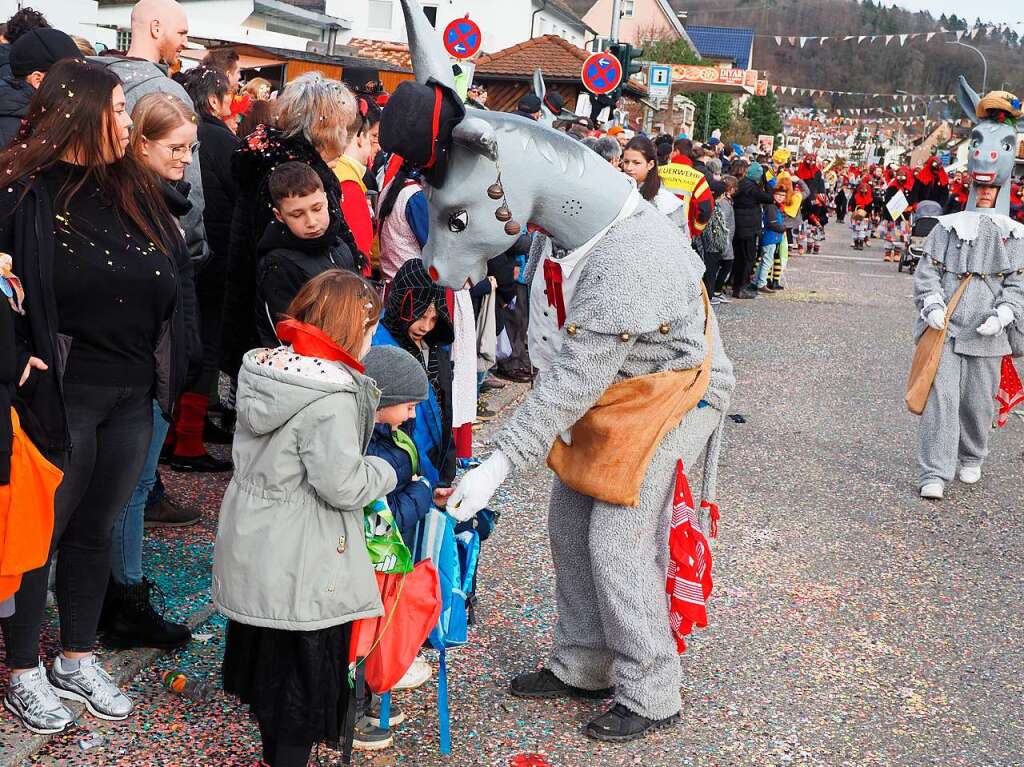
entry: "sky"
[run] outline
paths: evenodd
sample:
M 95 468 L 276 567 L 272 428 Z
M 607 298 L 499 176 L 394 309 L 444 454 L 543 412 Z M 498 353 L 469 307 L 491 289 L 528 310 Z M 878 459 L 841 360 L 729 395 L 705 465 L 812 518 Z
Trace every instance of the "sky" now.
M 1024 21 L 1024 6 L 1017 0 L 987 0 L 982 3 L 968 6 L 961 0 L 895 0 L 895 4 L 913 11 L 924 10 L 930 11 L 937 19 L 942 13 L 950 14 L 955 13 L 959 16 L 966 16 L 972 23 L 979 15 L 983 21 L 1009 23 Z M 1018 33 L 1024 34 L 1024 24 L 1015 27 Z

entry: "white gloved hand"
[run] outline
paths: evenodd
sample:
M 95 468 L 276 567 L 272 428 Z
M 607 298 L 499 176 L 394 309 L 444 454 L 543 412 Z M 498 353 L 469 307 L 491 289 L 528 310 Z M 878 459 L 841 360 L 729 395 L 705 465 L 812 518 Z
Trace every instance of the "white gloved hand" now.
M 984 336 L 994 336 L 1003 331 L 1005 326 L 1002 320 L 1002 314 L 998 313 L 989 317 L 977 328 L 978 334 Z M 1012 322 L 1012 311 L 1010 321 Z
M 457 521 L 464 522 L 472 518 L 482 509 L 486 507 L 495 491 L 511 470 L 511 465 L 506 455 L 500 450 L 495 450 L 488 459 L 467 473 L 459 483 L 448 502 L 446 510 Z
M 935 330 L 942 330 L 945 326 L 945 311 L 941 309 L 937 308 L 930 311 L 925 318 L 928 325 Z

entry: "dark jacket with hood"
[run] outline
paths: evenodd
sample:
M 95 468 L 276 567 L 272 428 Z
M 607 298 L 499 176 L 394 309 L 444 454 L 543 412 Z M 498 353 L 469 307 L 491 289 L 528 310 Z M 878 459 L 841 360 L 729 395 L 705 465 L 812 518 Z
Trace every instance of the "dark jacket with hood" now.
M 201 174 L 205 203 L 203 218 L 210 255 L 197 277 L 197 291 L 206 306 L 222 303 L 228 264 L 231 222 L 238 193 L 238 187 L 231 173 L 231 155 L 242 143 L 223 121 L 200 111 L 199 115 L 198 138 L 200 144 Z
M 748 177 L 739 180 L 737 190 L 733 199 L 736 227 L 734 239 L 750 239 L 755 238 L 760 234 L 762 226 L 762 205 L 771 203 L 773 199 L 771 193 L 762 189 L 759 183 Z
M 52 455 L 67 453 L 72 449 L 63 394 L 63 375 L 73 339 L 59 332 L 59 317 L 53 276 L 55 239 L 53 203 L 44 182 L 26 180 L 0 199 L 0 251 L 12 254 L 15 271 L 24 285 L 26 315 L 15 317 L 16 369 L 23 370 L 30 356 L 40 357 L 48 366 L 47 371 L 33 370 L 18 394 L 39 427 L 38 437 L 40 449 Z M 178 285 L 172 316 L 164 323 L 154 354 L 156 375 L 153 394 L 168 420 L 178 395 L 184 387 L 189 365 L 189 357 L 198 358 L 198 344 L 195 339 L 194 320 L 189 328 L 187 313 L 195 308 L 192 268 L 183 238 L 178 237 L 168 260 Z M 184 196 L 167 187 L 164 198 L 173 201 Z
M 273 220 L 268 226 L 258 246 L 256 275 L 257 295 L 254 310 L 260 345 L 272 348 L 280 345 L 275 330 L 276 325 L 297 293 L 310 279 L 331 268 L 338 268 L 355 271 L 355 261 L 351 251 L 339 238 L 340 218 L 332 215 L 330 224 L 325 234 L 316 239 L 304 240 L 293 235 L 285 224 Z
M 449 312 L 445 290 L 431 280 L 421 259 L 410 259 L 400 268 L 391 284 L 383 315 L 372 344 L 399 346 L 423 363 L 431 386 L 428 399 L 418 404 L 416 418 L 401 427 L 412 437 L 418 448 L 422 474 L 436 486 L 450 486 L 455 477 L 457 465 L 453 430 L 452 388 L 453 374 L 450 347 L 454 340 L 454 328 Z M 424 314 L 432 303 L 438 313 L 435 328 L 421 340 L 428 353 L 425 361 L 423 350 L 409 338 L 408 332 L 411 325 Z
M 0 81 L 0 148 L 5 147 L 18 135 L 23 120 L 27 115 L 28 105 L 36 91 L 30 84 L 21 79 L 8 77 Z
M 283 162 L 298 161 L 309 165 L 320 178 L 329 201 L 332 218 L 336 215 L 342 223 L 338 234 L 353 253 L 357 252 L 352 236 L 340 213 L 340 182 L 316 150 L 303 136 L 285 137 L 276 129 L 261 125 L 243 141 L 242 146 L 232 155 L 232 172 L 238 191 L 230 228 L 228 266 L 225 294 L 221 369 L 230 376 L 236 376 L 245 352 L 260 345 L 253 310 L 257 296 L 256 272 L 259 242 L 273 217 L 269 188 L 269 178 L 274 169 Z
M 13 438 L 10 411 L 20 372 L 17 368 L 18 356 L 16 347 L 14 327 L 15 313 L 4 296 L 0 293 L 0 485 L 10 484 L 10 462 Z
M 394 470 L 397 478 L 395 490 L 388 494 L 386 499 L 405 543 L 411 550 L 415 545 L 417 524 L 425 518 L 433 503 L 432 489 L 428 484 L 413 477 L 422 473 L 418 457 L 412 454 L 413 446 L 407 449 L 402 446 L 389 425 L 385 424 L 376 424 L 366 455 L 380 458 L 388 462 Z

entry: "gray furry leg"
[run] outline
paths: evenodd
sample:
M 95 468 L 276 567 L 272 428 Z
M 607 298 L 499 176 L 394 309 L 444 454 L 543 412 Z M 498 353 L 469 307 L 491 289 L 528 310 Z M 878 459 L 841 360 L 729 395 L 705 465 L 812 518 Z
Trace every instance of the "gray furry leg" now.
M 721 414 L 710 407 L 692 412 L 679 427 L 666 437 L 651 463 L 641 489 L 641 501 L 637 508 L 628 508 L 595 501 L 590 526 L 590 553 L 605 639 L 614 654 L 612 676 L 616 686 L 616 702 L 645 717 L 659 720 L 673 715 L 681 710 L 681 669 L 675 642 L 670 629 L 666 591 L 668 534 L 671 520 L 670 502 L 674 489 L 676 460 L 682 458 L 688 474 L 718 424 Z
M 569 685 L 591 690 L 603 689 L 611 686 L 610 675 L 612 656 L 606 645 L 598 608 L 588 542 L 593 499 L 576 492 L 555 478 L 549 502 L 549 535 L 556 578 L 556 596 L 558 615 L 554 635 L 554 644 L 549 666 L 558 678 Z
M 947 342 L 943 350 L 935 380 L 919 424 L 919 487 L 937 481 L 947 484 L 955 477 L 960 431 L 961 397 L 964 358 L 952 351 L 951 343 Z
M 1001 357 L 964 357 L 962 364 L 961 391 L 959 416 L 960 424 L 958 457 L 961 464 L 970 467 L 980 467 L 987 456 L 989 443 L 996 406 L 995 396 L 998 390 L 1001 370 Z

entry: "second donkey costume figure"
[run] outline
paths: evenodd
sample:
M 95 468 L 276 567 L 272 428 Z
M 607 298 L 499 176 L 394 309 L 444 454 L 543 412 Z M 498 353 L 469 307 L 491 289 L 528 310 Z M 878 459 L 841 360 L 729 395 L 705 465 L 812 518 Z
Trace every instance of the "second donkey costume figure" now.
M 484 506 L 510 471 L 528 469 L 546 457 L 557 475 L 550 498 L 549 523 L 558 606 L 553 653 L 544 669 L 515 676 L 510 691 L 521 697 L 615 698 L 610 708 L 587 725 L 586 735 L 604 741 L 627 741 L 678 720 L 681 707 L 679 648 L 689 623 L 674 610 L 678 601 L 702 604 L 710 584 L 706 543 L 694 528 L 695 556 L 680 558 L 668 549 L 674 509 L 680 515 L 681 465 L 690 468 L 707 446 L 705 498 L 712 509 L 715 466 L 722 423 L 735 381 L 702 284 L 703 265 L 679 230 L 638 195 L 625 176 L 569 137 L 532 121 L 501 113 L 463 109 L 439 40 L 414 0 L 402 0 L 418 84 L 402 83 L 384 112 L 380 144 L 423 167 L 432 226 L 422 255 L 434 279 L 455 288 L 482 280 L 488 259 L 508 249 L 525 224 L 543 232 L 535 243 L 531 266 L 536 273 L 530 319 L 544 344 L 530 353 L 541 372 L 531 392 L 496 440 L 501 447 L 461 481 L 447 508 L 457 520 L 469 519 Z M 676 578 L 678 561 L 697 568 L 697 578 Z M 675 584 L 671 608 L 665 585 L 671 570 Z

